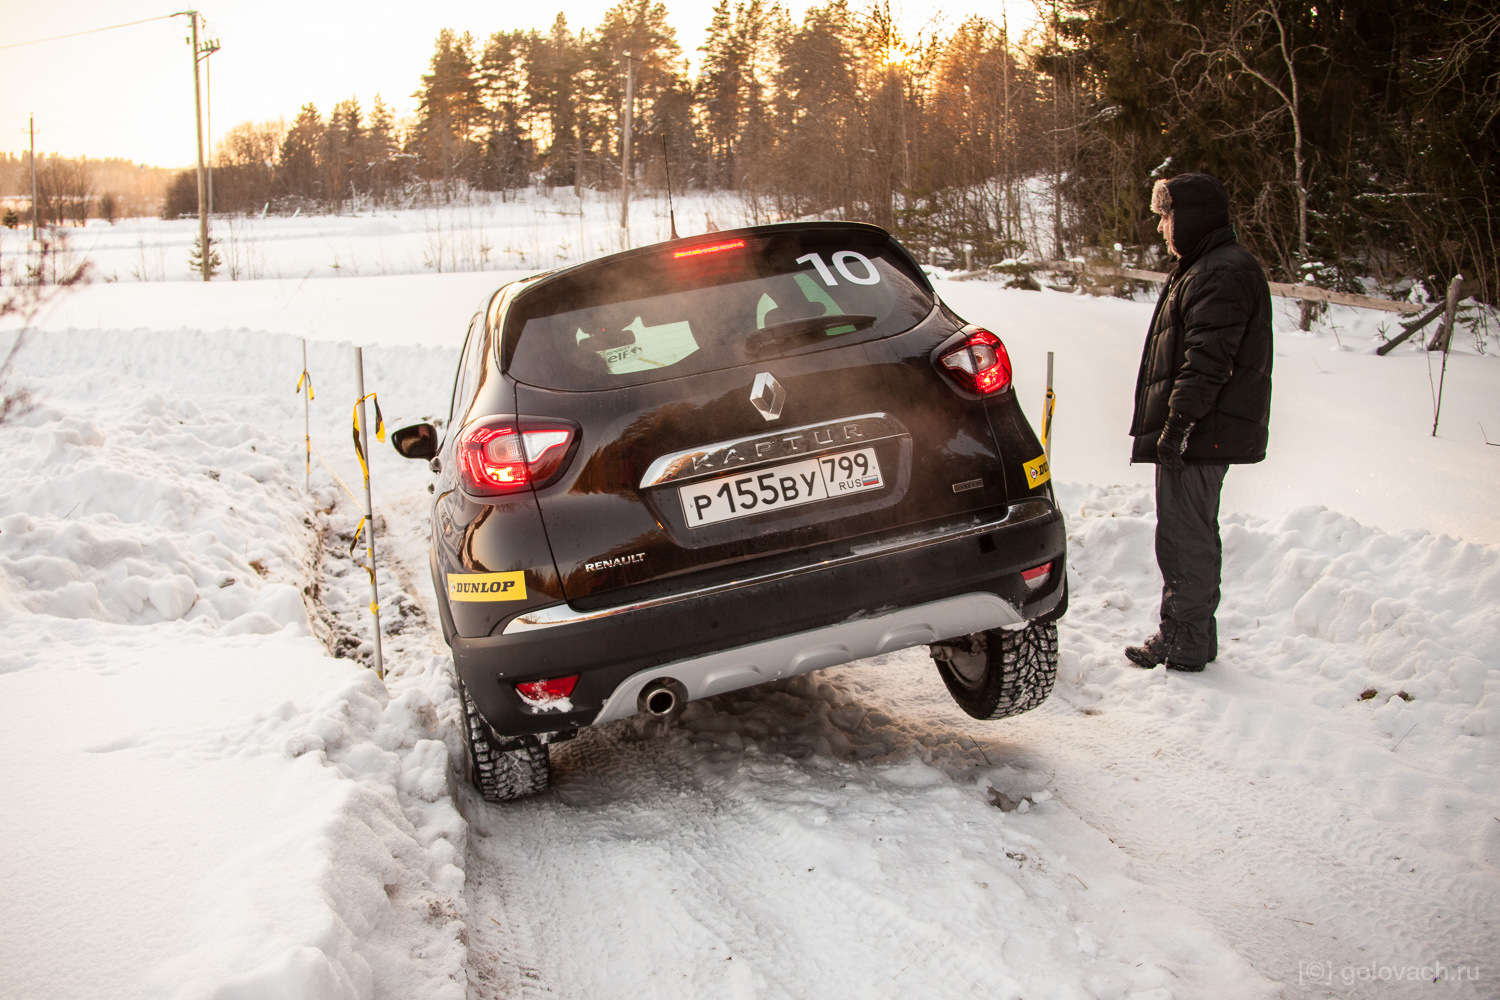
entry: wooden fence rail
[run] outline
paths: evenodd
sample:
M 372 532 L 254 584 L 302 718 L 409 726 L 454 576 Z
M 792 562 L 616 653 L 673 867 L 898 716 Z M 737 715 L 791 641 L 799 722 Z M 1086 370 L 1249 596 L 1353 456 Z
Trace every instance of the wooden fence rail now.
M 1428 306 L 1329 290 L 1312 286 L 1271 282 L 1270 289 L 1273 295 L 1305 301 L 1329 303 L 1374 309 L 1408 315 L 1422 313 Z M 1160 283 L 1167 279 L 1164 273 L 1100 264 L 1093 264 L 1077 261 L 1053 261 L 1038 265 L 1040 268 L 1062 272 L 1082 273 Z M 950 280 L 969 280 L 992 274 L 987 270 L 976 270 L 953 276 Z

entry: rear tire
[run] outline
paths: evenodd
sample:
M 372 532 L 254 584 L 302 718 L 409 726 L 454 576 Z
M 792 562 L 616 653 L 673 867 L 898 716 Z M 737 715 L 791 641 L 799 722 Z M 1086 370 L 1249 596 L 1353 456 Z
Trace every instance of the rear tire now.
M 487 802 L 497 803 L 514 800 L 545 791 L 550 783 L 550 763 L 549 748 L 536 737 L 528 736 L 502 740 L 479 712 L 463 683 L 459 682 L 459 692 L 462 705 L 468 779 Z
M 1048 697 L 1055 683 L 1058 654 L 1057 626 L 1052 622 L 1032 622 L 1021 630 L 994 629 L 931 644 L 930 649 L 939 673 L 953 698 L 968 715 L 980 719 L 998 719 L 1017 715 L 1037 707 Z

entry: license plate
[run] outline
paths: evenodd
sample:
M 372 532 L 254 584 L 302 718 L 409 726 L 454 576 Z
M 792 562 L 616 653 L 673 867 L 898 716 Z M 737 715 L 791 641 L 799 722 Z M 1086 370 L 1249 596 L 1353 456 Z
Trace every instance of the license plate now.
M 688 526 L 694 528 L 724 521 L 877 489 L 885 486 L 873 447 L 816 457 L 738 475 L 733 475 L 680 487 L 679 494 Z

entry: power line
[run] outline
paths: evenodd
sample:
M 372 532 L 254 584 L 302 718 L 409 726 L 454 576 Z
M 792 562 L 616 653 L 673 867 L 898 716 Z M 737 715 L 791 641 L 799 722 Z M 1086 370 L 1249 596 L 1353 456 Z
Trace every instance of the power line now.
M 104 27 L 23 42 L 0 45 L 0 50 L 15 48 L 61 40 L 158 21 L 184 15 L 189 12 L 177 12 L 175 13 Z

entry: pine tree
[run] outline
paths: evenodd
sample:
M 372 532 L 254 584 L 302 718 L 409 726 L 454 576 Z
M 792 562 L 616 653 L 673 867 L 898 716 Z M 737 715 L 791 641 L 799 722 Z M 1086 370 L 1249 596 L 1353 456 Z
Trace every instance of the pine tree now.
M 775 118 L 776 145 L 774 168 L 780 212 L 789 215 L 836 211 L 851 219 L 859 215 L 853 177 L 866 146 L 854 52 L 856 24 L 844 0 L 836 0 L 826 6 L 808 9 L 802 25 L 789 33 L 782 44 L 776 83 Z
M 634 62 L 634 115 L 637 123 L 632 161 L 643 172 L 660 159 L 661 137 L 689 124 L 676 119 L 687 111 L 685 98 L 691 93 L 683 73 L 684 62 L 674 29 L 667 23 L 665 5 L 647 0 L 625 0 L 609 10 L 586 44 L 588 68 L 583 104 L 587 116 L 581 140 L 594 139 L 591 150 L 601 171 L 601 180 L 613 174 L 612 186 L 618 180 L 622 135 L 618 125 L 622 117 L 628 58 Z
M 401 157 L 400 144 L 395 131 L 394 114 L 377 93 L 373 101 L 369 122 L 359 145 L 359 159 L 367 178 L 368 192 L 377 204 L 384 204 L 406 181 L 404 165 L 407 161 Z
M 480 64 L 479 77 L 489 119 L 484 153 L 479 174 L 479 186 L 484 189 L 504 191 L 527 184 L 534 150 L 525 124 L 527 117 L 527 54 L 533 39 L 522 31 L 495 32 L 488 41 Z
M 439 33 L 429 72 L 422 77 L 422 87 L 415 95 L 419 101 L 418 119 L 408 147 L 418 158 L 418 170 L 428 180 L 442 180 L 447 196 L 452 197 L 459 181 L 474 181 L 477 170 L 479 141 L 482 137 L 485 117 L 474 54 L 474 40 L 470 34 L 457 35 L 449 28 Z
M 351 98 L 336 105 L 331 113 L 324 137 L 323 167 L 326 191 L 337 211 L 341 211 L 346 197 L 355 196 L 366 187 L 366 173 L 361 156 L 363 137 L 362 114 L 357 100 Z
M 279 171 L 282 185 L 286 193 L 295 198 L 321 200 L 324 194 L 320 165 L 320 153 L 323 147 L 325 126 L 315 104 L 305 104 L 281 145 Z
M 524 61 L 526 88 L 525 101 L 528 112 L 534 120 L 547 183 L 557 185 L 575 184 L 579 137 L 575 97 L 582 61 L 577 40 L 568 28 L 565 16 L 559 13 L 547 35 L 534 34 L 528 37 Z
M 219 241 L 210 235 L 209 242 L 208 276 L 211 278 L 217 275 L 221 269 L 223 263 L 218 250 Z M 190 255 L 190 264 L 192 272 L 196 275 L 201 275 L 203 266 L 201 241 L 196 235 Z
M 695 94 L 708 148 L 708 182 L 712 189 L 732 184 L 731 162 L 741 127 L 740 78 L 747 60 L 736 37 L 728 0 L 718 0 L 704 45 L 699 50 L 704 54 Z

